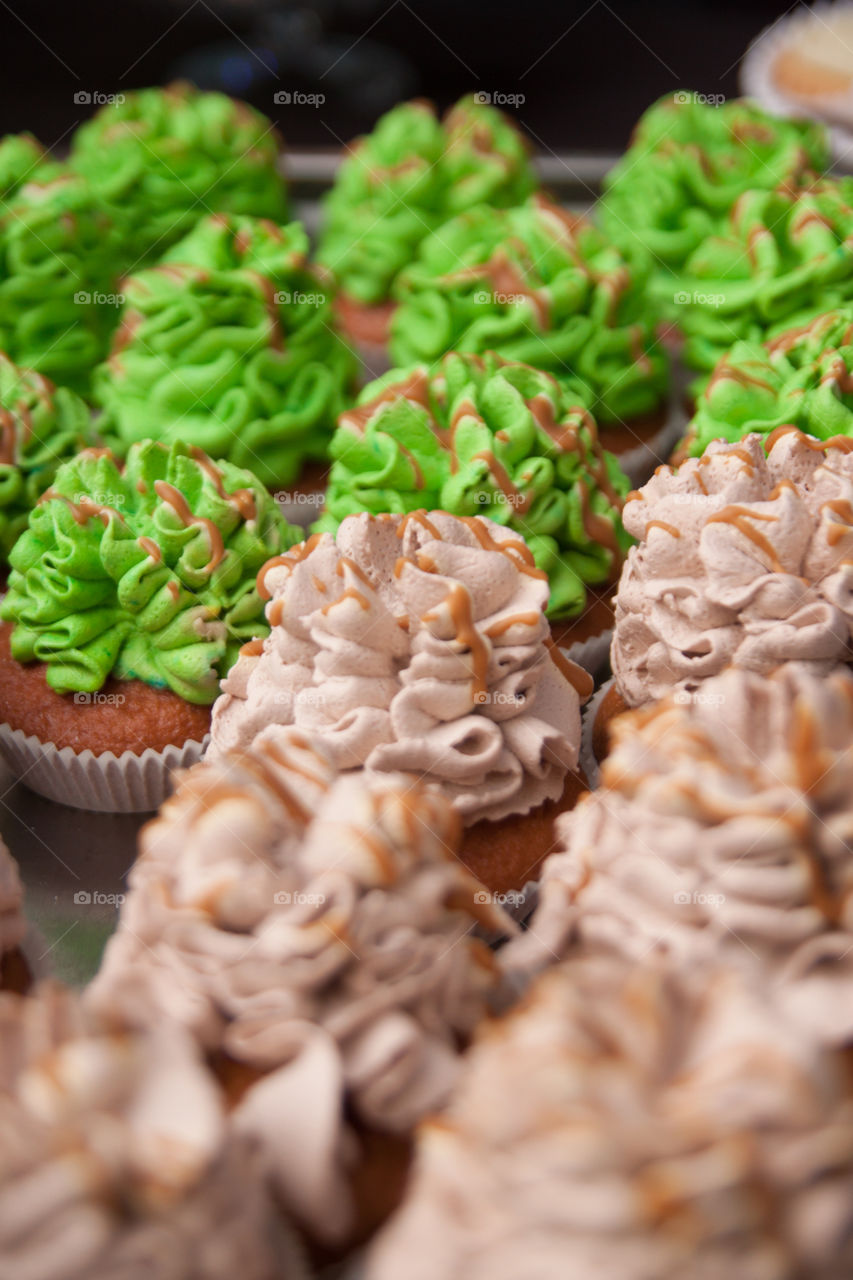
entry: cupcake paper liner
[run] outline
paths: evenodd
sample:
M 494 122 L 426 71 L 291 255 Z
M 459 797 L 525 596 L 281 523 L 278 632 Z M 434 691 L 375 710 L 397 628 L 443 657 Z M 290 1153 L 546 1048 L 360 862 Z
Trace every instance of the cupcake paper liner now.
M 686 428 L 684 408 L 678 396 L 672 396 L 666 421 L 650 440 L 640 442 L 629 451 L 618 456 L 618 462 L 634 486 L 639 487 L 647 481 L 658 466 L 667 463 L 675 447 L 681 438 Z M 599 436 L 602 446 L 607 449 L 607 427 L 599 427 Z
M 602 702 L 608 691 L 614 683 L 614 678 L 610 677 L 594 694 L 582 711 L 582 726 L 580 756 L 580 765 L 586 776 L 591 789 L 596 789 L 600 784 L 600 767 L 593 750 L 592 740 L 595 719 Z
M 564 656 L 582 668 L 593 677 L 599 676 L 606 667 L 608 662 L 613 632 L 612 627 L 596 636 L 591 636 L 584 640 L 574 642 L 570 645 L 560 645 L 560 651 Z
M 15 777 L 31 790 L 56 802 L 76 808 L 106 812 L 147 812 L 156 810 L 171 791 L 170 775 L 176 768 L 187 768 L 200 761 L 207 742 L 188 741 L 181 746 L 172 745 L 159 752 L 147 747 L 140 755 L 127 751 L 118 756 L 109 751 L 96 755 L 89 749 L 79 753 L 67 746 L 61 749 L 3 723 L 0 727 L 0 753 Z

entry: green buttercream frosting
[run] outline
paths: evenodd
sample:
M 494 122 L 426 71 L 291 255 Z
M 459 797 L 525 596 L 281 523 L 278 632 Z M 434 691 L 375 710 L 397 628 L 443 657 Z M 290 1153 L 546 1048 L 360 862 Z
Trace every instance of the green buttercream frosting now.
M 699 400 L 685 442 L 686 451 L 693 455 L 701 454 L 712 439 L 738 440 L 750 433 L 770 434 L 776 427 L 791 425 L 818 439 L 853 435 L 853 304 L 818 316 L 806 326 L 786 331 L 767 344 L 738 341 L 717 365 Z
M 46 663 L 48 684 L 59 693 L 98 691 L 109 677 L 136 679 L 172 691 L 192 703 L 209 704 L 218 695 L 219 680 L 235 661 L 241 644 L 268 631 L 255 577 L 266 560 L 293 545 L 299 535 L 282 518 L 273 500 L 255 476 L 226 462 L 214 463 L 205 455 L 179 443 L 169 447 L 148 440 L 130 447 L 123 467 L 108 451 L 87 450 L 61 466 L 12 551 L 8 594 L 0 607 L 0 617 L 12 622 L 11 652 L 16 661 Z
M 732 100 L 715 105 L 699 94 L 683 91 L 664 96 L 644 113 L 635 129 L 629 149 L 604 179 L 604 196 L 598 207 L 603 227 L 630 256 L 648 252 L 658 273 L 679 270 L 699 244 L 719 229 L 736 200 L 747 190 L 770 190 L 782 186 L 793 187 L 826 170 L 831 160 L 827 130 L 814 122 L 777 118 L 747 99 Z
M 347 294 L 365 304 L 381 303 L 389 297 L 391 286 L 426 235 L 454 215 L 483 202 L 500 208 L 522 202 L 537 185 L 522 136 L 503 112 L 467 96 L 439 120 L 430 104 L 419 100 L 399 105 L 382 117 L 371 134 L 355 143 L 342 163 L 325 204 L 325 221 L 317 258 L 333 270 Z
M 363 390 L 356 408 L 342 414 L 331 448 L 333 462 L 325 512 L 315 527 L 333 532 L 345 517 L 362 511 L 404 513 L 422 508 L 445 510 L 457 516 L 484 515 L 521 533 L 550 582 L 550 617 L 576 616 L 585 606 L 587 586 L 614 580 L 631 540 L 621 526 L 620 507 L 630 485 L 615 459 L 601 448 L 594 420 L 583 400 L 585 389 L 562 383 L 542 371 L 489 354 L 483 357 L 452 353 L 432 373 L 424 366 L 392 371 Z
M 119 314 L 116 280 L 120 270 L 121 254 L 119 237 L 114 222 L 83 181 L 61 165 L 52 164 L 45 167 L 11 196 L 0 218 L 0 347 L 20 366 L 36 369 L 59 385 L 69 386 L 85 395 L 93 368 L 107 352 L 110 334 Z
M 710 236 L 692 253 L 676 285 L 681 324 L 685 336 L 684 359 L 694 370 L 711 371 L 724 353 L 740 339 L 760 343 L 853 299 L 853 177 L 834 180 L 826 178 L 799 192 L 749 191 L 739 198 L 721 234 Z
M 166 249 L 187 233 L 204 213 L 222 212 L 265 217 L 281 223 L 287 216 L 286 186 L 280 171 L 281 140 L 268 119 L 256 110 L 221 93 L 201 92 L 185 83 L 127 93 L 121 102 L 106 105 L 76 130 L 72 142 L 70 165 L 87 179 L 123 230 L 127 272 L 160 258 Z
M 395 364 L 432 363 L 446 351 L 481 352 L 491 350 L 563 376 L 581 377 L 592 390 L 594 414 L 603 422 L 635 418 L 658 408 L 669 386 L 667 357 L 654 336 L 655 313 L 646 291 L 646 273 L 641 266 L 631 266 L 605 235 L 588 220 L 566 212 L 539 195 L 520 206 L 502 211 L 481 206 L 449 221 L 423 242 L 416 260 L 400 275 L 395 291 L 401 302 L 392 319 L 390 348 Z
M 88 408 L 76 394 L 67 388 L 57 388 L 41 375 L 31 370 L 21 370 L 0 352 L 0 566 L 5 565 L 13 544 L 26 525 L 28 516 L 43 491 L 51 482 L 60 463 L 96 441 Z
M 187 441 L 254 472 L 267 485 L 291 483 L 307 458 L 325 458 L 334 422 L 355 373 L 355 358 L 333 328 L 330 284 L 307 262 L 308 240 L 300 224 L 284 226 L 243 217 L 216 215 L 201 221 L 189 235 L 170 250 L 162 263 L 124 281 L 126 302 L 110 358 L 96 373 L 95 396 L 106 412 L 105 427 L 127 444 L 145 438 Z
M 49 163 L 44 148 L 30 133 L 8 135 L 0 139 L 0 214 L 5 213 L 9 203 L 25 183 L 39 180 Z

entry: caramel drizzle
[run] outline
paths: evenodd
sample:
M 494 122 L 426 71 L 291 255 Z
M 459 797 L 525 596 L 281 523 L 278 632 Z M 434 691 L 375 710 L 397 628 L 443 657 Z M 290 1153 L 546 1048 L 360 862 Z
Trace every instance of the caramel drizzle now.
M 513 627 L 519 625 L 530 627 L 537 627 L 541 621 L 542 616 L 541 612 L 530 611 L 511 615 L 497 621 L 485 629 L 486 636 L 492 639 L 503 635 Z
M 853 372 L 849 372 L 842 357 L 837 356 L 832 361 L 830 367 L 820 380 L 820 385 L 835 384 L 844 395 L 853 392 Z
M 262 566 L 257 575 L 256 582 L 256 589 L 261 599 L 268 600 L 271 594 L 266 585 L 266 578 L 269 572 L 275 568 L 286 567 L 291 573 L 296 566 L 307 558 L 320 542 L 323 534 L 313 534 L 306 540 L 284 553 L 271 558 Z
M 263 653 L 264 642 L 263 638 L 257 637 L 243 644 L 240 648 L 239 652 L 240 656 L 251 657 L 259 656 Z
M 473 618 L 471 597 L 464 585 L 458 582 L 453 582 L 443 604 L 447 607 L 455 632 L 455 640 L 471 653 L 473 671 L 472 672 L 474 698 L 477 702 L 488 693 L 487 676 L 490 648 L 478 631 Z M 430 611 L 424 615 L 422 621 L 426 622 L 437 621 L 439 616 L 436 612 Z
M 514 509 L 521 515 L 526 514 L 533 500 L 533 494 L 529 492 L 525 494 L 515 485 L 506 469 L 491 450 L 482 450 L 472 455 L 472 460 L 482 460 L 486 462 L 491 476 L 499 490 L 503 493 L 505 497 L 513 502 Z
M 425 369 L 419 367 L 405 380 L 385 388 L 377 397 L 366 404 L 349 409 L 340 416 L 339 425 L 352 429 L 356 434 L 363 435 L 370 420 L 381 405 L 393 403 L 403 398 L 424 407 L 431 419 L 429 396 L 429 379 Z
M 611 568 L 611 575 L 618 571 L 622 559 L 615 528 L 609 519 L 605 516 L 591 510 L 589 499 L 589 492 L 585 481 L 581 479 L 577 483 L 580 499 L 583 524 L 588 537 L 593 541 L 599 543 L 612 553 L 613 561 Z
M 212 573 L 225 557 L 225 548 L 221 532 L 213 521 L 201 516 L 196 516 L 191 510 L 184 495 L 173 485 L 163 480 L 156 480 L 154 486 L 156 495 L 173 510 L 183 525 L 187 527 L 196 526 L 204 529 L 207 534 L 210 546 L 211 559 L 201 572 Z
M 230 756 L 242 769 L 261 783 L 265 789 L 274 794 L 291 817 L 304 827 L 310 819 L 311 813 L 291 791 L 269 763 L 261 757 L 262 753 L 268 755 L 279 763 L 287 765 L 288 761 L 282 760 L 269 750 L 269 744 L 257 744 L 252 753 L 244 749 L 235 749 Z
M 501 246 L 486 262 L 459 269 L 444 278 L 448 281 L 463 281 L 467 280 L 486 281 L 491 285 L 493 294 L 513 295 L 524 298 L 531 303 L 540 329 L 546 332 L 550 326 L 549 304 L 545 291 L 532 289 L 521 270 L 508 256 L 506 247 Z M 507 246 L 514 246 L 523 256 L 527 257 L 527 248 L 522 242 L 511 238 L 506 241 Z
M 760 531 L 753 528 L 749 521 L 754 520 L 769 522 L 777 522 L 778 516 L 768 513 L 759 513 L 742 506 L 732 505 L 709 517 L 707 523 L 727 523 L 733 526 L 766 555 L 774 572 L 783 572 L 783 567 L 772 544 Z
M 681 531 L 676 527 L 668 523 L 661 520 L 651 520 L 646 524 L 645 531 L 645 536 L 647 539 L 650 529 L 655 528 L 659 528 L 674 538 L 677 539 L 681 537 Z
M 237 490 L 230 494 L 226 492 L 224 485 L 224 473 L 217 467 L 209 456 L 198 446 L 191 446 L 190 454 L 200 468 L 213 483 L 219 496 L 226 502 L 235 507 L 242 518 L 247 521 L 255 519 L 257 514 L 256 502 L 251 490 L 245 488 Z
M 840 523 L 830 522 L 826 531 L 827 541 L 830 547 L 834 547 L 846 536 L 853 534 L 853 506 L 849 500 L 839 498 L 825 501 L 821 506 L 821 511 L 828 510 L 839 517 Z
M 328 615 L 331 610 L 344 601 L 350 599 L 355 600 L 364 611 L 368 611 L 370 606 L 368 598 L 361 592 L 357 588 L 349 587 L 342 592 L 340 596 L 323 607 L 321 611 L 322 615 Z
M 534 557 L 528 546 L 521 540 L 509 540 L 500 544 L 493 538 L 483 520 L 478 517 L 460 517 L 461 522 L 474 534 L 481 546 L 487 550 L 497 552 L 507 557 L 518 571 L 528 576 L 547 580 L 547 574 L 536 566 Z
M 803 445 L 813 451 L 826 454 L 830 450 L 836 450 L 846 453 L 853 452 L 853 437 L 841 436 L 835 436 L 825 440 L 817 440 L 807 435 L 794 425 L 783 424 L 773 430 L 766 438 L 764 444 L 765 452 L 769 453 L 775 444 L 784 437 L 793 433 L 800 436 Z
M 565 656 L 550 636 L 545 641 L 551 660 L 566 680 L 575 690 L 581 701 L 586 701 L 592 693 L 594 686 L 594 682 L 591 676 L 580 667 Z
M 733 366 L 730 362 L 730 353 L 727 354 L 720 360 L 709 380 L 703 393 L 705 399 L 709 399 L 715 386 L 722 381 L 734 382 L 743 387 L 754 386 L 772 393 L 776 390 L 769 381 L 747 372 L 748 368 L 757 363 L 752 361 L 746 362 L 746 366 Z
M 405 514 L 398 527 L 396 533 L 398 540 L 402 540 L 407 532 L 410 523 L 421 525 L 436 541 L 442 541 L 439 531 L 430 520 L 424 508 Z
M 137 541 L 142 550 L 156 563 L 162 562 L 162 552 L 160 548 L 154 540 L 146 536 L 140 536 Z

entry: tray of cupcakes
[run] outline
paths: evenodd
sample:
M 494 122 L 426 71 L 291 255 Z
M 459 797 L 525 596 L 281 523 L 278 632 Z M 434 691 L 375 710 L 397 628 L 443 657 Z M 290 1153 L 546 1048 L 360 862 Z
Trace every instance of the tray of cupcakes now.
M 839 1280 L 853 1271 L 853 676 L 853 179 L 834 177 L 822 126 L 680 91 L 651 106 L 587 205 L 588 167 L 569 185 L 536 164 L 519 128 L 489 105 L 466 98 L 441 117 L 425 102 L 402 103 L 336 161 L 285 158 L 268 121 L 245 105 L 183 85 L 139 92 L 80 127 L 61 162 L 24 134 L 0 142 L 0 746 L 0 1273 L 37 1280 L 279 1278 L 561 1280 L 568 1275 Z

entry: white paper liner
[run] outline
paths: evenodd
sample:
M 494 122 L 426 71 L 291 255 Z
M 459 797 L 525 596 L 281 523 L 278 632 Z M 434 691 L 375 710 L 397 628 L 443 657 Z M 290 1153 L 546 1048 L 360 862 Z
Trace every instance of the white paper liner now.
M 778 85 L 773 76 L 772 68 L 779 53 L 792 42 L 791 23 L 795 20 L 803 22 L 803 10 L 798 7 L 795 11 L 767 27 L 755 38 L 741 62 L 739 78 L 742 92 L 756 101 L 767 110 L 783 117 L 809 117 L 827 125 L 835 167 L 846 172 L 853 171 L 853 131 L 838 124 L 832 124 L 816 111 L 810 111 L 805 102 L 787 95 Z M 831 15 L 836 5 L 815 5 L 811 12 L 816 22 Z
M 14 776 L 31 790 L 56 802 L 76 808 L 106 812 L 147 812 L 156 810 L 171 791 L 171 772 L 178 768 L 189 768 L 201 759 L 209 737 L 201 743 L 191 740 L 180 746 L 169 746 L 161 753 L 148 747 L 139 755 L 127 750 L 118 757 L 110 751 L 96 755 L 89 749 L 79 753 L 70 747 L 58 748 L 52 743 L 43 743 L 36 737 L 3 723 L 0 727 L 0 753 Z
M 582 725 L 579 763 L 587 778 L 590 788 L 594 791 L 600 784 L 600 766 L 594 752 L 592 743 L 595 719 L 602 702 L 608 691 L 615 684 L 612 676 L 594 694 L 582 710 Z

